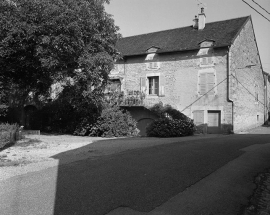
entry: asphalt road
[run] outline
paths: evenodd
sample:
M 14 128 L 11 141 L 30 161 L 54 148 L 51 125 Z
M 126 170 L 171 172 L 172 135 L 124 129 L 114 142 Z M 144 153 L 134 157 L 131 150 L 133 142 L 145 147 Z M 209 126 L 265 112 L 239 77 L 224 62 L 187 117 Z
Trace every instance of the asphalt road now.
M 51 168 L 37 172 L 14 177 L 0 183 L 0 210 L 3 215 L 11 214 L 16 215 L 60 214 L 67 215 L 71 214 L 75 215 L 132 214 L 185 214 L 222 214 L 227 215 L 240 213 L 242 207 L 248 203 L 248 198 L 254 189 L 253 180 L 257 174 L 270 166 L 270 134 L 248 134 L 246 135 L 231 135 L 208 139 L 204 138 L 185 142 L 174 142 L 167 144 L 131 150 L 115 154 L 77 161 L 72 163 L 60 165 L 56 168 Z M 149 141 L 156 141 L 150 137 Z M 123 145 L 125 140 L 121 139 Z

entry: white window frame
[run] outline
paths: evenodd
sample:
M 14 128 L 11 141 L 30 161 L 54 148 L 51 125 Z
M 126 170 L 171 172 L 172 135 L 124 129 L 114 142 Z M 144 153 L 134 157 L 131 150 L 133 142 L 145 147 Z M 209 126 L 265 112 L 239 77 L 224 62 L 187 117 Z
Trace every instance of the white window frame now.
M 160 93 L 161 86 L 160 85 L 160 73 L 150 73 L 146 75 L 146 94 L 149 96 L 156 96 L 158 97 Z M 159 93 L 157 94 L 149 94 L 149 87 L 150 83 L 149 82 L 149 78 L 150 78 L 153 77 L 158 77 L 159 85 L 159 90 L 158 88 Z

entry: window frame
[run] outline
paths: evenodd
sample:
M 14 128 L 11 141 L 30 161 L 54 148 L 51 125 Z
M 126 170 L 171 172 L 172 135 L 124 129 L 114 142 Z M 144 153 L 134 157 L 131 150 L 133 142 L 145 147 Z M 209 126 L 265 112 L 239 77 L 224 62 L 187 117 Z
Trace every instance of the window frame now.
M 159 90 L 160 85 L 159 87 L 160 83 L 159 84 L 160 79 L 159 81 L 159 76 L 149 76 L 147 77 L 148 81 L 148 95 L 153 96 L 159 96 L 159 91 L 160 89 Z M 156 88 L 156 84 L 158 85 Z M 154 94 L 153 92 L 154 90 Z

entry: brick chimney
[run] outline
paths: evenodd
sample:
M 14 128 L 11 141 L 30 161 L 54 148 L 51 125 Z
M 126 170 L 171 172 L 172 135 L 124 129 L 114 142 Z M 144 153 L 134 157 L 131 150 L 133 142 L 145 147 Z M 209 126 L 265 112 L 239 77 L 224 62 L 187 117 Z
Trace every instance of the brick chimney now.
M 205 27 L 206 17 L 204 12 L 204 8 L 202 6 L 201 11 L 201 13 L 197 16 L 199 16 L 198 21 L 198 30 L 203 30 Z

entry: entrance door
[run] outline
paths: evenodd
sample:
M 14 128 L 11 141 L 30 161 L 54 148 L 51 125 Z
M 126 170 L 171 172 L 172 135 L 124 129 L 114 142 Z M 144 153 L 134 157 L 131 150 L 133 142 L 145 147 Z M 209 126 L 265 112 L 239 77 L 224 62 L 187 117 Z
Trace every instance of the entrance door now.
M 207 133 L 214 134 L 221 133 L 221 111 L 208 111 L 208 122 Z

